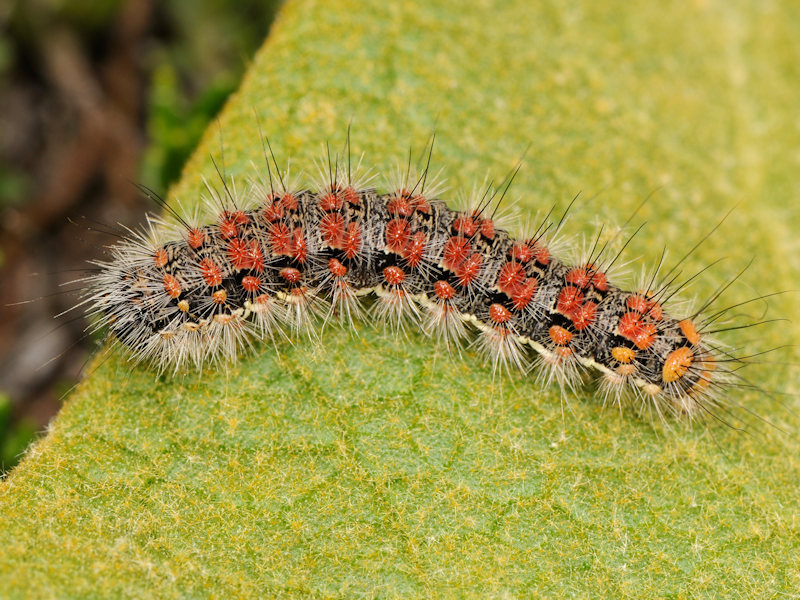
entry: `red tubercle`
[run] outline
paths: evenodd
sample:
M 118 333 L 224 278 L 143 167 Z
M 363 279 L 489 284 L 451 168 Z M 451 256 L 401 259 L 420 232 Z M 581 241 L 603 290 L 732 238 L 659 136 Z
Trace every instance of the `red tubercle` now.
M 559 293 L 557 304 L 557 310 L 565 316 L 571 318 L 582 306 L 584 299 L 584 294 L 579 288 L 572 286 L 565 286 Z
M 284 209 L 292 212 L 297 211 L 298 207 L 298 202 L 294 194 L 287 192 L 281 196 L 280 201 L 280 206 Z
M 221 270 L 218 265 L 213 262 L 210 258 L 204 258 L 200 264 L 200 272 L 203 279 L 207 286 L 212 287 L 219 286 L 223 281 Z
M 455 270 L 456 276 L 461 286 L 466 287 L 472 284 L 479 274 L 482 266 L 482 256 L 476 253 L 471 255 Z
M 493 322 L 498 324 L 502 324 L 506 323 L 512 319 L 512 313 L 508 309 L 501 304 L 497 303 L 492 303 L 489 308 L 489 314 L 490 318 Z
M 452 229 L 458 233 L 468 238 L 470 238 L 478 232 L 479 226 L 475 217 L 461 213 L 460 213 L 453 222 Z
M 591 283 L 595 289 L 601 292 L 604 292 L 608 290 L 608 282 L 606 274 L 602 272 L 597 271 L 592 275 L 592 279 Z
M 465 238 L 460 236 L 454 236 L 449 238 L 445 244 L 443 252 L 443 264 L 445 268 L 455 271 L 463 264 L 471 253 L 470 241 Z
M 249 222 L 249 218 L 243 211 L 223 211 L 218 227 L 221 236 L 225 239 L 229 239 L 238 235 L 240 226 L 247 224 Z
M 352 205 L 360 205 L 360 199 L 355 189 L 351 186 L 347 186 L 342 192 L 342 196 L 345 202 Z
M 557 301 L 557 310 L 572 321 L 574 326 L 577 331 L 581 331 L 587 328 L 596 320 L 597 304 L 592 301 L 585 301 L 585 296 L 579 287 L 568 285 L 563 288 L 559 293 Z
M 533 256 L 537 263 L 545 266 L 549 264 L 551 259 L 550 252 L 546 247 L 535 244 L 534 249 Z
M 250 217 L 243 211 L 238 210 L 222 213 L 227 217 L 231 219 L 238 225 L 244 225 L 250 222 Z
M 291 267 L 283 267 L 279 272 L 279 276 L 286 281 L 291 284 L 296 284 L 301 281 L 302 277 L 301 271 L 295 268 Z
M 227 256 L 233 267 L 240 270 L 249 268 L 248 265 L 248 251 L 246 243 L 242 239 L 236 238 L 230 241 L 227 247 Z
M 229 242 L 227 249 L 227 255 L 233 267 L 238 270 L 243 270 L 247 269 L 259 272 L 263 271 L 265 266 L 262 252 L 257 241 L 253 240 L 246 241 L 240 238 L 235 238 Z
M 629 309 L 638 313 L 642 314 L 646 312 L 648 307 L 648 303 L 647 299 L 643 296 L 638 294 L 631 294 L 626 300 L 626 305 Z
M 260 246 L 256 240 L 251 240 L 249 244 L 249 269 L 257 273 L 263 272 L 265 265 L 262 251 Z
M 295 297 L 305 299 L 309 291 L 307 286 L 299 286 L 291 289 L 290 294 Z
M 175 299 L 179 297 L 182 293 L 182 289 L 180 284 L 176 277 L 170 274 L 165 274 L 162 280 L 163 286 L 169 297 Z
M 422 232 L 416 232 L 411 237 L 405 248 L 403 250 L 402 254 L 408 265 L 412 268 L 417 267 L 420 263 L 426 247 L 426 235 Z
M 497 286 L 498 290 L 509 296 L 511 296 L 517 292 L 525 282 L 526 278 L 526 274 L 523 265 L 517 262 L 507 262 L 501 268 L 498 275 Z
M 628 312 L 619 319 L 618 328 L 621 336 L 631 341 L 640 349 L 646 349 L 650 347 L 656 339 L 657 329 L 655 325 L 651 323 L 644 323 L 642 315 L 635 312 Z
M 345 229 L 345 224 L 344 217 L 338 213 L 328 213 L 321 218 L 320 223 L 320 229 L 322 236 L 324 242 L 330 247 L 340 249 L 342 243 L 342 239 Z
M 344 201 L 343 195 L 337 190 L 332 190 L 322 195 L 319 199 L 319 205 L 320 209 L 326 212 L 337 211 L 343 207 Z
M 556 355 L 562 359 L 568 359 L 573 356 L 573 352 L 571 348 L 563 346 L 556 346 L 553 350 Z
M 574 312 L 571 318 L 573 325 L 577 331 L 581 331 L 587 328 L 596 320 L 597 304 L 591 301 L 588 301 L 582 305 L 579 309 Z
M 408 217 L 412 215 L 414 211 L 414 208 L 409 198 L 409 194 L 407 190 L 399 190 L 392 197 L 387 204 L 387 211 L 392 215 L 396 217 Z
M 361 233 L 359 225 L 355 222 L 347 223 L 341 244 L 341 248 L 344 252 L 346 258 L 351 259 L 357 256 L 362 247 Z
M 200 248 L 205 242 L 206 238 L 206 234 L 204 229 L 198 228 L 192 228 L 187 231 L 186 238 L 187 242 L 191 248 L 196 249 Z
M 408 243 L 411 232 L 409 223 L 404 218 L 396 218 L 389 221 L 386 226 L 385 233 L 385 240 L 387 248 L 391 251 L 399 254 L 402 253 Z
M 338 259 L 334 258 L 330 258 L 328 262 L 328 268 L 332 275 L 336 277 L 344 277 L 347 272 L 347 267 L 341 263 Z
M 414 195 L 410 201 L 412 206 L 415 211 L 420 212 L 427 215 L 430 211 L 430 205 L 427 199 L 422 195 Z
M 291 192 L 286 192 L 281 195 L 277 194 L 273 194 L 267 197 L 264 202 L 264 206 L 262 212 L 264 219 L 268 222 L 274 222 L 282 220 L 285 216 L 287 212 L 295 212 L 298 208 L 298 203 L 296 198 Z
M 514 309 L 519 310 L 524 310 L 532 300 L 538 289 L 539 283 L 537 279 L 533 278 L 527 278 L 520 288 L 510 296 Z
M 483 237 L 487 239 L 493 239 L 495 236 L 495 229 L 494 222 L 490 219 L 483 219 L 480 223 L 480 232 Z
M 163 248 L 160 248 L 155 252 L 153 260 L 155 265 L 159 268 L 163 268 L 167 264 L 169 259 L 167 251 Z
M 284 216 L 284 208 L 280 205 L 279 201 L 271 201 L 265 205 L 262 211 L 263 216 L 265 220 L 269 222 L 273 222 L 280 221 Z
M 262 285 L 261 279 L 251 275 L 249 275 L 242 278 L 242 287 L 246 292 L 250 293 L 254 293 L 260 290 Z
M 456 296 L 456 292 L 451 284 L 444 280 L 439 280 L 434 283 L 434 293 L 439 299 L 444 300 L 450 300 Z
M 655 321 L 661 321 L 663 317 L 663 309 L 660 303 L 652 302 L 651 306 L 645 314 Z
M 574 267 L 569 270 L 565 277 L 565 281 L 578 287 L 585 289 L 591 285 L 597 290 L 602 292 L 607 291 L 608 287 L 606 276 L 603 272 L 597 271 L 593 265 L 587 265 L 583 267 Z
M 394 266 L 390 266 L 383 269 L 384 280 L 390 285 L 398 285 L 404 282 L 406 276 L 404 271 L 400 267 Z
M 585 268 L 574 267 L 568 271 L 565 277 L 565 281 L 580 288 L 586 288 L 591 281 L 591 277 Z
M 627 312 L 619 319 L 618 327 L 620 334 L 624 337 L 631 339 L 635 336 L 642 326 L 642 320 L 641 315 L 634 312 Z
M 288 254 L 291 241 L 291 233 L 287 225 L 283 223 L 275 223 L 269 227 L 267 231 L 269 238 L 269 243 L 272 249 L 272 252 L 277 255 L 283 255 Z
M 296 227 L 292 235 L 291 241 L 289 245 L 289 253 L 294 259 L 300 263 L 305 263 L 307 256 L 307 244 L 302 227 Z
M 303 231 L 301 227 L 296 227 L 292 233 L 284 223 L 275 223 L 268 228 L 269 241 L 273 254 L 278 255 L 287 255 L 292 257 L 300 263 L 304 263 L 307 257 L 307 246 Z
M 630 310 L 649 317 L 653 320 L 658 321 L 662 320 L 663 316 L 663 308 L 659 303 L 648 298 L 644 294 L 638 293 L 640 294 L 631 294 L 626 300 L 626 305 Z
M 523 242 L 514 244 L 509 252 L 511 258 L 524 264 L 530 262 L 533 257 L 533 250 L 529 244 Z

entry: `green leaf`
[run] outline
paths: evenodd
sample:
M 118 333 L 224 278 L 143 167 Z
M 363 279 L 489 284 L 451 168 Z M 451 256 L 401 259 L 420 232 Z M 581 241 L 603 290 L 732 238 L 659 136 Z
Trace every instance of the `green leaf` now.
M 316 343 L 303 340 L 260 349 L 227 371 L 164 377 L 130 366 L 120 354 L 96 360 L 94 371 L 68 401 L 48 433 L 0 486 L 0 580 L 8 597 L 164 597 L 772 597 L 800 590 L 797 407 L 794 397 L 769 397 L 745 386 L 725 393 L 736 417 L 746 409 L 771 420 L 789 434 L 750 418 L 747 433 L 720 426 L 669 427 L 603 407 L 593 386 L 561 395 L 556 386 L 536 384 L 535 373 L 497 376 L 470 349 L 453 359 L 415 332 L 400 340 L 366 325 L 351 333 L 328 327 Z M 725 222 L 684 264 L 687 276 L 723 255 L 727 260 L 704 274 L 690 292 L 704 299 L 755 256 L 755 263 L 724 295 L 730 304 L 764 293 L 796 288 L 800 273 L 798 196 L 800 14 L 786 3 L 535 3 L 528 1 L 403 3 L 306 0 L 287 5 L 237 93 L 205 136 L 170 198 L 195 204 L 221 161 L 220 128 L 227 170 L 241 185 L 262 158 L 255 113 L 279 157 L 311 173 L 327 139 L 338 148 L 352 119 L 354 146 L 381 175 L 405 159 L 410 144 L 417 152 L 436 127 L 436 164 L 444 166 L 453 190 L 469 189 L 489 172 L 499 181 L 531 144 L 515 186 L 522 221 L 584 193 L 567 229 L 572 234 L 591 233 L 597 223 L 622 224 L 648 194 L 655 194 L 637 216 L 650 223 L 625 252 L 633 271 L 655 265 L 665 243 L 676 261 L 736 206 Z M 796 294 L 769 298 L 769 315 L 793 318 L 795 322 L 731 332 L 724 339 L 745 354 L 793 342 L 798 335 Z M 777 364 L 760 364 L 745 371 L 755 386 L 796 394 L 796 372 Z M 756 321 L 767 300 L 739 309 Z M 775 362 L 797 361 L 797 349 L 776 352 Z

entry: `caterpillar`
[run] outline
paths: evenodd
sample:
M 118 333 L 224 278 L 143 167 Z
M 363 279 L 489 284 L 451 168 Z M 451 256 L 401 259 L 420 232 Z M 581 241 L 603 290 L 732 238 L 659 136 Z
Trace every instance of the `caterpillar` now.
M 406 170 L 399 169 L 385 191 L 378 191 L 359 159 L 353 167 L 347 138 L 346 153 L 321 163 L 314 186 L 298 186 L 278 166 L 271 148 L 244 194 L 220 172 L 221 190 L 206 183 L 213 220 L 163 204 L 169 217 L 149 216 L 145 228 L 127 231 L 126 239 L 110 247 L 110 258 L 93 262 L 96 271 L 87 278 L 84 303 L 97 328 L 104 328 L 128 350 L 133 361 L 149 363 L 161 372 L 235 360 L 243 348 L 279 336 L 316 335 L 319 323 L 365 319 L 401 328 L 410 325 L 451 347 L 472 343 L 488 356 L 496 369 L 512 366 L 573 389 L 585 371 L 597 374 L 603 401 L 654 409 L 660 415 L 694 418 L 705 416 L 722 403 L 722 393 L 734 380 L 734 370 L 725 364 L 738 360 L 714 340 L 709 328 L 723 313 L 702 316 L 703 310 L 676 316 L 664 308 L 680 288 L 676 268 L 659 275 L 661 265 L 633 291 L 617 286 L 608 274 L 620 254 L 611 257 L 598 238 L 584 260 L 569 265 L 552 251 L 563 220 L 555 221 L 552 208 L 536 227 L 515 237 L 503 226 L 497 210 L 520 166 L 499 186 L 484 187 L 470 207 L 452 208 L 437 196 L 440 187 L 430 170 L 432 139 L 425 167 L 412 174 L 410 155 Z

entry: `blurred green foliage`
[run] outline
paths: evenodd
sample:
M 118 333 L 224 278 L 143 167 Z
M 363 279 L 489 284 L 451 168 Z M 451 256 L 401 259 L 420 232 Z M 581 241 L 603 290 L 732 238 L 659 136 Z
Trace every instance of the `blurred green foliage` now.
M 22 2 L 12 3 L 12 7 L 8 14 L 8 25 L 16 40 L 26 45 L 36 44 L 42 37 L 51 33 L 53 26 L 64 27 L 76 33 L 84 40 L 88 39 L 107 29 L 118 13 L 123 4 L 123 0 L 106 0 L 102 2 L 91 0 L 29 0 Z
M 16 421 L 12 420 L 12 408 L 9 398 L 4 394 L 0 394 L 0 478 L 17 463 L 25 449 L 34 439 L 36 435 L 36 428 L 34 423 L 27 419 Z
M 149 143 L 142 163 L 142 181 L 154 189 L 163 191 L 177 179 L 186 160 L 197 144 L 208 123 L 214 118 L 228 97 L 236 88 L 248 61 L 263 39 L 280 4 L 279 0 L 256 1 L 209 0 L 199 3 L 188 0 L 176 0 L 163 7 L 167 18 L 174 28 L 175 41 L 160 45 L 152 51 L 149 60 L 153 67 L 148 97 L 147 135 Z
M 26 180 L 25 175 L 5 166 L 0 160 L 0 209 L 16 202 L 23 197 L 26 189 Z M 6 80 L 9 72 L 13 66 L 15 58 L 15 52 L 14 47 L 7 37 L 0 35 L 0 86 Z M 2 266 L 2 253 L 0 253 L 0 266 Z

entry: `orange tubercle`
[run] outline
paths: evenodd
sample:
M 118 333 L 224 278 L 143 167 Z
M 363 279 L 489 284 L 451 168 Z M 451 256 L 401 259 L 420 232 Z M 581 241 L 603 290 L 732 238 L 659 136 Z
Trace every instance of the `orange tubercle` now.
M 693 363 L 694 355 L 691 349 L 687 347 L 680 347 L 669 354 L 664 364 L 662 371 L 662 380 L 666 383 L 670 383 L 676 381 L 684 376 Z
M 562 346 L 568 345 L 572 338 L 572 333 L 564 328 L 560 326 L 555 325 L 550 327 L 549 332 L 549 336 L 553 342 L 557 345 Z
M 692 320 L 686 319 L 679 322 L 679 325 L 683 334 L 689 342 L 693 345 L 697 345 L 700 341 L 701 337 L 694 324 Z
M 621 364 L 616 368 L 616 372 L 620 375 L 625 376 L 631 376 L 635 374 L 637 369 L 635 365 L 631 364 Z
M 612 349 L 611 353 L 613 358 L 619 362 L 625 364 L 631 363 L 634 359 L 636 355 L 636 351 L 630 348 L 622 346 L 617 346 Z

